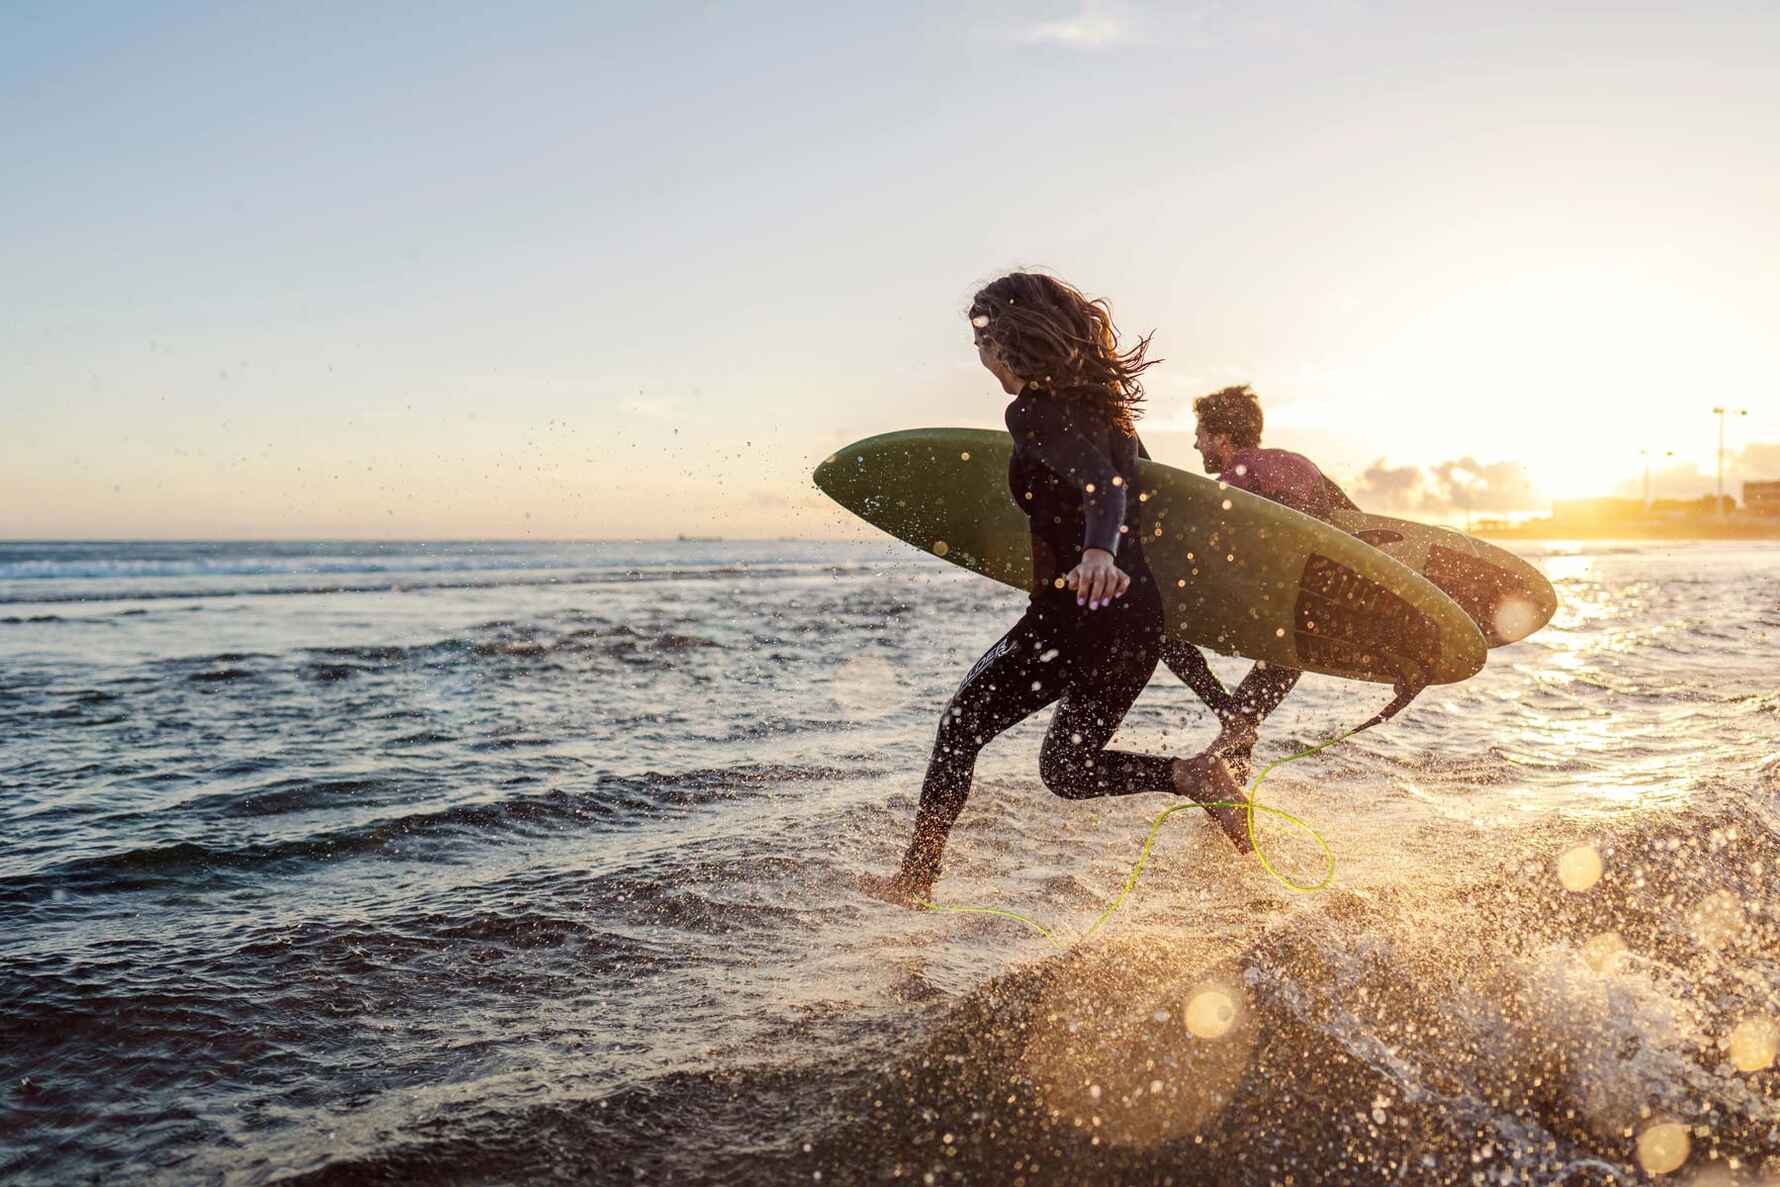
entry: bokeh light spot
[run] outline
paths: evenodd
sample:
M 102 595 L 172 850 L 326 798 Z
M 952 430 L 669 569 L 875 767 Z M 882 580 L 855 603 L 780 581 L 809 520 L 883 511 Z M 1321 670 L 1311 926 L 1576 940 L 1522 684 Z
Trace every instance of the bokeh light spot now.
M 1715 950 L 1730 942 L 1743 930 L 1745 923 L 1743 904 L 1737 896 L 1721 889 L 1705 897 L 1690 912 L 1688 922 L 1697 942 L 1709 949 Z
M 849 720 L 863 720 L 879 717 L 901 706 L 906 696 L 902 683 L 893 665 L 883 658 L 874 656 L 854 656 L 842 661 L 837 667 L 831 680 L 831 696 Z
M 1664 1175 L 1678 1169 L 1686 1162 L 1691 1150 L 1691 1138 L 1687 1126 L 1676 1122 L 1660 1122 L 1646 1128 L 1639 1136 L 1637 1142 L 1637 1155 L 1640 1166 L 1650 1175 Z
M 1189 1000 L 1184 1019 L 1187 1029 L 1197 1037 L 1211 1039 L 1222 1038 L 1236 1021 L 1236 1007 L 1229 995 L 1217 988 L 1207 988 L 1198 992 Z
M 1609 931 L 1594 936 L 1583 945 L 1582 954 L 1585 962 L 1594 972 L 1607 972 L 1617 970 L 1627 958 L 1628 948 L 1621 936 L 1617 932 Z
M 1603 872 L 1603 863 L 1599 853 L 1594 847 L 1585 845 L 1572 848 L 1558 858 L 1557 871 L 1560 882 L 1569 892 L 1580 893 L 1589 890 L 1599 881 Z
M 1510 596 L 1504 598 L 1495 608 L 1492 617 L 1492 625 L 1496 637 L 1504 642 L 1514 642 L 1527 637 L 1539 628 L 1539 608 L 1530 600 L 1524 597 Z
M 1749 1018 L 1739 1023 L 1730 1033 L 1726 1041 L 1731 1061 L 1741 1072 L 1761 1071 L 1773 1065 L 1780 1054 L 1780 1025 L 1768 1018 Z

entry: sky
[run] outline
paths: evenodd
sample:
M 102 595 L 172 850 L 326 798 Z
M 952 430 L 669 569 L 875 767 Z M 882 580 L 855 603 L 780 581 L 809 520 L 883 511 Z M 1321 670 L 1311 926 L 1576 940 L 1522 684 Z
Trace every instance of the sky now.
M 811 487 L 809 471 L 839 445 L 880 432 L 935 424 L 1000 428 L 1005 397 L 977 362 L 963 310 L 976 287 L 1011 269 L 1043 269 L 1110 301 L 1125 337 L 1155 331 L 1143 437 L 1158 460 L 1193 469 L 1191 397 L 1230 383 L 1252 383 L 1267 410 L 1267 444 L 1306 452 L 1369 508 L 1438 517 L 1617 492 L 1686 498 L 1714 490 L 1719 406 L 1728 409 L 1726 489 L 1780 470 L 1780 8 L 1774 4 L 954 3 L 938 4 L 14 4 L 0 7 L 0 152 L 8 163 L 0 226 L 0 538 L 342 538 L 837 536 L 865 531 Z

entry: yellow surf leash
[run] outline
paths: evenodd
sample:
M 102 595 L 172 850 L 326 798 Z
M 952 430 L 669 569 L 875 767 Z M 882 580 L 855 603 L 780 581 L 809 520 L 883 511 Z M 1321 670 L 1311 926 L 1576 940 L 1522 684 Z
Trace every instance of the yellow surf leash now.
M 1316 893 L 1332 883 L 1336 865 L 1331 848 L 1311 825 L 1290 813 L 1259 803 L 1258 793 L 1261 783 L 1275 767 L 1313 755 L 1392 717 L 1421 691 L 1420 684 L 1410 684 L 1397 686 L 1397 696 L 1390 706 L 1359 726 L 1316 745 L 1268 764 L 1255 778 L 1246 801 L 1218 801 L 1208 804 L 1191 801 L 1170 807 L 1156 816 L 1124 887 L 1080 938 L 1087 939 L 1122 905 L 1135 886 L 1162 824 L 1172 813 L 1193 808 L 1236 807 L 1245 810 L 1249 842 L 1268 874 L 1294 893 Z M 1257 812 L 1275 816 L 1303 829 L 1323 852 L 1326 865 L 1322 878 L 1314 883 L 1298 883 L 1279 871 L 1267 857 L 1254 825 Z M 992 907 L 955 906 L 916 900 L 917 907 L 937 912 L 997 915 L 1020 922 L 1062 947 L 1053 931 L 1014 911 Z

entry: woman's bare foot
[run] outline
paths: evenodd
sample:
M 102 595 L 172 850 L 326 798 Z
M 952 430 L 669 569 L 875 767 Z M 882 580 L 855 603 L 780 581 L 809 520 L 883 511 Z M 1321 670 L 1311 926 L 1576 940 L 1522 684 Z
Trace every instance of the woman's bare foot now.
M 855 880 L 856 886 L 869 895 L 895 905 L 916 909 L 931 898 L 931 881 L 908 876 L 900 870 L 896 875 L 886 876 L 871 874 L 861 874 Z
M 1253 848 L 1248 835 L 1248 810 L 1244 807 L 1247 797 L 1222 760 L 1208 750 L 1192 759 L 1176 760 L 1175 773 L 1175 790 L 1201 804 L 1241 854 L 1251 853 Z

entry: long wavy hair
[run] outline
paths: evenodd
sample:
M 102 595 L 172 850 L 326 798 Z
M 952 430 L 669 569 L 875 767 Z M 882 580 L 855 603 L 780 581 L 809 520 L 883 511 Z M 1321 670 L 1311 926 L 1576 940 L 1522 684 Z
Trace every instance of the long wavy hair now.
M 1152 335 L 1143 335 L 1131 349 L 1121 352 L 1109 304 L 1104 299 L 1091 299 L 1062 281 L 1046 274 L 1015 272 L 991 282 L 976 293 L 967 312 L 976 334 L 994 342 L 1002 356 L 1018 375 L 1048 387 L 1062 397 L 1093 406 L 1125 434 L 1134 434 L 1144 397 L 1140 374 L 1160 361 L 1145 358 Z

